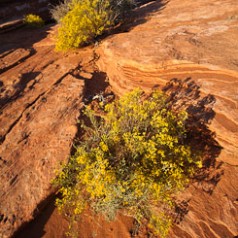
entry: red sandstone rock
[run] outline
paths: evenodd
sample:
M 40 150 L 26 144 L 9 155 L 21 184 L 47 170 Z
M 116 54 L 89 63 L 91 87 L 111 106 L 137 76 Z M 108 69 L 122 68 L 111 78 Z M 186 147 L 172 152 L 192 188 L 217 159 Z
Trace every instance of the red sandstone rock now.
M 216 99 L 215 110 L 216 116 L 209 127 L 217 134 L 217 141 L 223 148 L 219 156 L 215 167 L 204 181 L 192 183 L 179 197 L 182 202 L 182 208 L 187 212 L 180 223 L 175 225 L 170 234 L 170 238 L 204 238 L 233 237 L 238 235 L 238 203 L 237 171 L 238 159 L 237 143 L 238 139 L 237 123 L 238 83 L 238 47 L 237 43 L 238 31 L 238 6 L 236 0 L 196 0 L 171 0 L 167 2 L 156 1 L 143 6 L 135 11 L 136 19 L 129 24 L 128 32 L 117 34 L 106 39 L 99 46 L 96 51 L 99 56 L 98 67 L 106 73 L 114 90 L 119 96 L 138 86 L 148 91 L 155 85 L 163 86 L 172 78 L 176 77 L 182 79 L 190 77 L 199 85 L 202 95 L 213 94 Z M 53 40 L 44 29 L 40 31 L 19 30 L 0 35 L 0 79 L 1 95 L 0 133 L 2 140 L 0 147 L 0 174 L 1 178 L 0 203 L 0 213 L 4 215 L 0 225 L 0 237 L 8 237 L 24 223 L 32 219 L 38 205 L 54 192 L 50 182 L 59 163 L 67 160 L 76 130 L 76 124 L 84 88 L 84 79 L 94 75 L 93 80 L 100 74 L 94 74 L 90 63 L 93 58 L 93 52 L 88 49 L 64 55 L 53 52 Z M 95 218 L 85 217 L 79 225 L 82 237 L 89 238 L 97 233 L 97 237 L 130 237 L 129 229 L 132 221 L 119 217 L 115 223 L 95 222 Z M 62 237 L 67 227 L 66 221 L 50 205 L 43 213 L 20 237 L 32 237 L 36 234 L 40 234 L 44 237 Z M 77 68 L 82 77 L 77 77 L 70 72 Z M 147 231 L 142 229 L 137 237 L 146 237 Z M 219 162 L 223 163 L 220 167 Z
M 170 1 L 157 1 L 148 4 L 135 11 L 139 18 L 139 22 L 144 21 L 144 24 L 131 23 L 133 29 L 128 32 L 115 35 L 102 42 L 97 52 L 100 56 L 98 63 L 99 68 L 107 73 L 114 91 L 120 95 L 136 87 L 141 87 L 148 92 L 156 84 L 162 87 L 172 78 L 184 79 L 190 77 L 200 86 L 200 90 L 204 95 L 211 94 L 217 99 L 214 108 L 216 115 L 209 128 L 216 133 L 219 144 L 223 147 L 217 161 L 223 162 L 221 168 L 224 173 L 211 195 L 204 191 L 203 185 L 193 184 L 181 195 L 190 201 L 188 207 L 188 213 L 183 221 L 172 230 L 170 237 L 201 237 L 232 237 L 238 234 L 238 208 L 237 204 L 238 192 L 237 180 L 238 176 L 238 149 L 237 145 L 238 137 L 238 112 L 237 108 L 238 102 L 238 47 L 237 43 L 238 31 L 238 6 L 235 0 L 226 1 L 214 0 L 209 1 L 203 0 L 194 1 L 188 0 L 172 0 Z M 205 183 L 205 187 L 212 185 Z

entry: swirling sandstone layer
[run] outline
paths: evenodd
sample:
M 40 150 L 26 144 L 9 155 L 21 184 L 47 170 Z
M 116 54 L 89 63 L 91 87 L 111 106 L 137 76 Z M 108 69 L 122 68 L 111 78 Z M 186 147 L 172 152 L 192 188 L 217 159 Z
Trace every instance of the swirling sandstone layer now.
M 238 189 L 237 185 L 238 173 L 237 143 L 238 63 L 238 6 L 236 0 L 171 0 L 167 2 L 157 1 L 143 6 L 135 11 L 127 32 L 117 34 L 103 41 L 96 50 L 99 57 L 98 65 L 101 70 L 107 73 L 114 91 L 120 96 L 135 87 L 141 87 L 148 91 L 155 86 L 163 86 L 172 78 L 182 79 L 190 77 L 198 84 L 203 95 L 212 94 L 216 97 L 215 116 L 209 128 L 217 134 L 217 141 L 223 148 L 217 159 L 216 166 L 203 181 L 192 183 L 180 196 L 181 201 L 177 220 L 182 222 L 175 225 L 170 234 L 170 238 L 207 238 L 234 237 L 238 235 Z M 54 193 L 50 181 L 55 175 L 54 171 L 60 163 L 67 160 L 73 140 L 77 131 L 76 125 L 84 89 L 84 78 L 101 77 L 90 65 L 96 55 L 92 51 L 87 49 L 65 55 L 54 53 L 53 42 L 49 36 L 46 28 L 39 30 L 22 29 L 0 35 L 0 186 L 0 238 L 10 237 L 16 230 L 35 216 L 41 208 L 42 202 L 48 202 L 48 197 Z M 119 218 L 115 223 L 97 222 L 94 218 L 84 217 L 80 224 L 81 238 L 87 238 L 95 236 L 112 238 L 130 237 L 131 219 Z M 64 233 L 67 229 L 67 223 L 50 205 L 34 223 L 25 230 L 19 237 L 64 237 Z M 147 231 L 140 231 L 138 237 L 148 237 Z
M 195 1 L 187 0 L 173 0 L 169 1 L 157 1 L 148 4 L 135 11 L 137 21 L 131 22 L 129 32 L 117 34 L 104 41 L 99 47 L 97 52 L 100 56 L 98 63 L 99 68 L 107 73 L 114 91 L 120 95 L 136 87 L 140 87 L 147 91 L 156 86 L 163 86 L 172 78 L 184 79 L 190 77 L 198 84 L 203 95 L 211 94 L 215 96 L 216 102 L 214 107 L 215 117 L 209 128 L 217 134 L 216 138 L 222 149 L 216 160 L 224 163 L 219 169 L 223 174 L 216 185 L 210 183 L 205 185 L 193 184 L 184 192 L 183 196 L 190 201 L 188 205 L 188 213 L 180 224 L 173 229 L 170 237 L 210 237 L 233 237 L 238 234 L 238 188 L 237 184 L 238 174 L 238 149 L 237 145 L 238 137 L 238 29 L 238 6 L 236 0 L 223 1 L 219 0 L 199 0 Z M 205 187 L 214 186 L 213 194 L 208 194 Z

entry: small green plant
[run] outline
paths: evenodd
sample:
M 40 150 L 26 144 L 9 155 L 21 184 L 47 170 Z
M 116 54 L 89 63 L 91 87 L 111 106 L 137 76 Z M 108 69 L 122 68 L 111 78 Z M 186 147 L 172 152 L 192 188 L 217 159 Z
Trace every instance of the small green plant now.
M 196 169 L 202 165 L 199 157 L 191 153 L 190 147 L 185 143 L 186 133 L 185 126 L 186 112 L 172 112 L 167 110 L 166 98 L 161 92 L 155 92 L 147 98 L 141 90 L 137 89 L 111 104 L 106 105 L 100 118 L 89 107 L 85 111 L 91 126 L 85 126 L 85 135 L 81 143 L 77 146 L 75 155 L 71 157 L 68 163 L 59 174 L 55 182 L 59 186 L 62 198 L 56 200 L 57 208 L 69 215 L 73 223 L 84 210 L 89 208 L 96 213 L 102 214 L 109 219 L 113 219 L 117 213 L 123 213 L 134 218 L 140 223 L 145 220 L 149 222 L 148 226 L 162 237 L 166 237 L 172 223 L 170 212 L 174 204 L 173 199 L 175 194 L 182 189 Z
M 23 22 L 29 26 L 34 27 L 40 27 L 44 26 L 44 22 L 42 18 L 40 16 L 32 14 L 29 14 L 25 16 Z

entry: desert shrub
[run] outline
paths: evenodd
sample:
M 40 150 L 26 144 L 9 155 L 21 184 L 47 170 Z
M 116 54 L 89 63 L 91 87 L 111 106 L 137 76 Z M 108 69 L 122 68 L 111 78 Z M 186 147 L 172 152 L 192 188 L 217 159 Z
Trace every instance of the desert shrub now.
M 124 14 L 134 7 L 136 5 L 134 0 L 110 0 L 110 7 L 113 12 L 113 16 L 112 18 L 116 21 L 117 21 L 122 18 L 123 18 Z M 81 0 L 64 0 L 54 7 L 50 10 L 52 18 L 56 20 L 59 24 L 61 21 L 68 12 L 73 8 L 76 3 L 79 3 L 80 5 Z
M 44 21 L 43 20 L 40 16 L 32 14 L 29 14 L 25 16 L 23 22 L 29 26 L 34 27 L 42 27 L 44 25 Z
M 75 48 L 79 46 L 92 41 L 96 36 L 101 35 L 106 28 L 111 25 L 110 18 L 109 0 L 83 0 L 79 3 L 77 2 L 73 4 L 72 10 L 69 11 L 61 21 L 62 24 L 58 31 L 58 39 L 56 43 L 56 50 L 67 50 L 71 48 Z
M 61 25 L 58 31 L 58 35 L 56 45 L 56 50 L 62 51 L 67 50 L 72 48 L 76 48 L 85 44 L 91 43 L 95 38 L 103 33 L 107 30 L 113 25 L 118 22 L 122 20 L 124 13 L 133 5 L 133 0 L 71 0 L 67 0 L 60 5 L 56 8 L 52 10 L 52 14 L 55 14 L 54 18 L 60 21 Z
M 57 206 L 74 220 L 85 210 L 89 208 L 96 213 L 102 214 L 112 220 L 118 212 L 134 217 L 139 223 L 145 220 L 149 221 L 149 226 L 163 237 L 167 235 L 171 224 L 170 211 L 173 206 L 173 198 L 177 191 L 182 189 L 197 167 L 201 165 L 199 157 L 192 154 L 189 146 L 185 144 L 186 133 L 185 126 L 186 112 L 172 112 L 167 110 L 166 103 L 166 98 L 161 92 L 155 92 L 150 96 L 146 98 L 141 90 L 137 89 L 118 100 L 105 106 L 103 114 L 99 117 L 89 108 L 84 111 L 90 122 L 90 126 L 85 126 L 85 135 L 81 143 L 77 146 L 75 155 L 70 158 L 69 162 L 59 174 L 55 182 L 59 186 L 62 197 L 56 201 Z
M 59 24 L 60 23 L 64 16 L 68 13 L 70 9 L 70 5 L 72 1 L 73 0 L 64 0 L 57 5 L 53 7 L 50 11 L 52 18 L 56 20 Z
M 135 7 L 136 5 L 136 1 L 134 0 L 110 0 L 110 4 L 113 11 L 114 19 L 114 20 L 116 23 L 124 20 L 125 16 L 125 14 Z

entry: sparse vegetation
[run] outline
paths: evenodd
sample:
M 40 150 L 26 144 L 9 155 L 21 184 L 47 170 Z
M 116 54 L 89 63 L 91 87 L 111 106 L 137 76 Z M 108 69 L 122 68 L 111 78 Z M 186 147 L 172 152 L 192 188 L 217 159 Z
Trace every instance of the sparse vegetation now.
M 106 105 L 99 118 L 90 108 L 86 108 L 85 113 L 90 122 L 89 126 L 83 126 L 85 134 L 81 142 L 76 148 L 76 154 L 70 158 L 68 163 L 59 174 L 55 182 L 60 187 L 61 199 L 57 199 L 56 203 L 58 208 L 70 217 L 71 222 L 75 222 L 85 209 L 90 209 L 96 213 L 102 214 L 109 219 L 113 219 L 118 212 L 134 217 L 139 223 L 146 220 L 149 227 L 156 233 L 165 238 L 172 223 L 170 212 L 174 204 L 174 195 L 185 186 L 197 167 L 201 166 L 200 158 L 191 152 L 190 147 L 185 143 L 186 133 L 185 127 L 186 117 L 186 112 L 174 112 L 167 110 L 166 96 L 159 92 L 155 92 L 147 98 L 141 90 L 137 89 L 111 104 Z
M 29 26 L 34 27 L 41 27 L 45 25 L 43 24 L 45 24 L 43 19 L 40 16 L 32 14 L 29 14 L 25 16 L 23 21 L 25 21 L 23 22 Z
M 70 8 L 71 0 L 64 0 L 57 5 L 53 7 L 50 11 L 52 18 L 56 20 L 56 22 L 60 23 L 64 16 L 69 12 Z
M 58 36 L 56 44 L 56 50 L 62 51 L 67 50 L 72 48 L 76 48 L 85 44 L 92 43 L 95 38 L 103 33 L 116 23 L 117 23 L 123 19 L 125 12 L 129 10 L 133 5 L 133 0 L 77 0 L 72 0 L 70 1 L 66 0 L 52 10 L 52 15 L 61 25 L 58 31 Z

